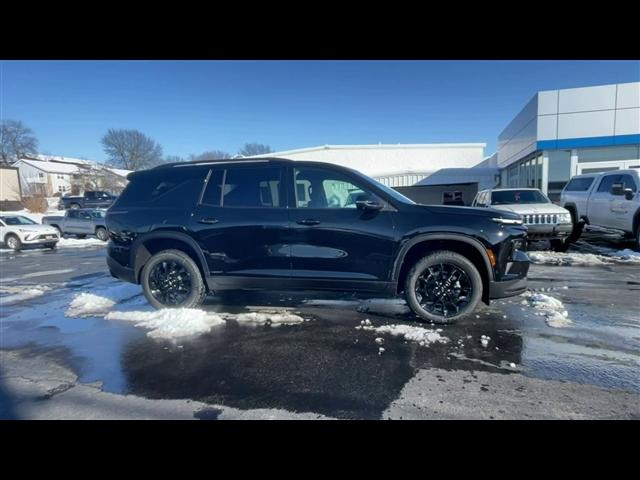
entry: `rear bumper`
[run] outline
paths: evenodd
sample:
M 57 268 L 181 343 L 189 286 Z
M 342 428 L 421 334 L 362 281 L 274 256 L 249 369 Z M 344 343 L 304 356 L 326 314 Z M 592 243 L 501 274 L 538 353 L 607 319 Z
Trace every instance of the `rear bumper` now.
M 131 283 L 138 283 L 133 269 L 123 266 L 110 256 L 107 256 L 107 265 L 112 276 L 121 280 Z

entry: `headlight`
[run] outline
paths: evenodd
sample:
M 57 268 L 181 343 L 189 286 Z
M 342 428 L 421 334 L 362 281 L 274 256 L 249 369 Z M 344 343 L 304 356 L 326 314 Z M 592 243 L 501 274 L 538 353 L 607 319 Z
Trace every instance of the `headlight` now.
M 558 215 L 558 222 L 561 223 L 572 223 L 571 215 L 568 213 L 563 213 Z
M 508 225 L 522 225 L 523 222 L 521 218 L 519 219 L 509 219 L 498 217 L 496 218 L 492 218 L 493 221 L 497 223 Z

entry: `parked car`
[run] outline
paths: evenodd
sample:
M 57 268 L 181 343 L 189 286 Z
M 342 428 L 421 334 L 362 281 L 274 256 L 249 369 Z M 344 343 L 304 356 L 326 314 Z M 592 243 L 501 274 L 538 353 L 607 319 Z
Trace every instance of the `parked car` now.
M 50 225 L 58 230 L 61 235 L 68 234 L 72 234 L 79 238 L 84 238 L 88 235 L 94 235 L 99 239 L 103 241 L 108 241 L 108 235 L 105 224 L 105 210 L 97 209 L 71 209 L 66 211 L 64 216 L 44 216 L 41 223 Z
M 527 239 L 529 243 L 542 240 L 549 241 L 551 248 L 557 251 L 565 251 L 569 245 L 567 239 L 573 229 L 570 212 L 563 208 L 552 203 L 550 199 L 538 189 L 532 188 L 504 188 L 500 189 L 489 189 L 478 192 L 471 205 L 475 207 L 489 207 L 499 210 L 512 212 L 519 215 L 528 229 Z
M 24 216 L 18 215 L 0 215 L 0 238 L 5 245 L 9 248 L 18 251 L 25 246 L 39 246 L 54 249 L 59 241 L 59 233 L 55 228 L 48 226 L 38 224 L 32 220 Z
M 529 262 L 526 252 L 526 230 L 519 215 L 504 211 L 465 207 L 420 205 L 359 172 L 332 164 L 276 159 L 255 160 L 169 164 L 129 175 L 130 183 L 108 211 L 105 221 L 111 237 L 107 251 L 107 263 L 112 275 L 125 281 L 141 284 L 148 302 L 155 307 L 195 307 L 202 302 L 208 291 L 239 289 L 285 290 L 331 290 L 374 293 L 393 296 L 403 292 L 412 311 L 421 319 L 443 323 L 454 321 L 474 311 L 480 302 L 524 293 Z
M 117 197 L 116 196 L 104 191 L 86 191 L 83 196 L 65 196 L 61 197 L 58 206 L 58 210 L 68 209 L 91 208 L 106 208 L 110 207 Z
M 636 248 L 640 248 L 640 196 L 637 191 L 640 186 L 640 171 L 633 169 L 627 169 L 591 174 L 585 174 L 573 177 L 561 192 L 560 203 L 571 212 L 574 228 L 571 238 L 572 242 L 579 238 L 584 228 L 595 230 L 603 229 L 619 233 L 627 238 L 633 239 Z

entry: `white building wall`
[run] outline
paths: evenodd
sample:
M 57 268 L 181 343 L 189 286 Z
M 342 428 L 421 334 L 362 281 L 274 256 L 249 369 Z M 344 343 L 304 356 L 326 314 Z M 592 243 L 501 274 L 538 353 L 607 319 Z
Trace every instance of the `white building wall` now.
M 24 195 L 28 195 L 32 190 L 34 186 L 37 188 L 46 188 L 48 182 L 47 173 L 28 164 L 21 161 L 18 161 L 12 165 L 18 167 L 21 186 Z
M 415 183 L 425 176 L 442 168 L 471 167 L 481 162 L 484 157 L 485 143 L 474 143 L 472 144 L 422 144 L 374 145 L 331 145 L 271 153 L 267 156 L 298 160 L 317 161 L 331 163 L 352 168 L 373 177 L 402 177 L 395 180 L 406 185 Z

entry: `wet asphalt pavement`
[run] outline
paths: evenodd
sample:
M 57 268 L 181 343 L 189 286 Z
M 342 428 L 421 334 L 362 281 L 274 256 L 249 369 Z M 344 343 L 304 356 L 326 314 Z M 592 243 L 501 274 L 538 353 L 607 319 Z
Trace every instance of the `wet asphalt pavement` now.
M 64 313 L 75 294 L 82 292 L 100 293 L 101 289 L 120 284 L 106 272 L 104 247 L 0 253 L 2 287 L 48 286 L 43 296 L 0 307 L 0 351 L 16 352 L 18 361 L 40 357 L 70 370 L 77 378 L 77 385 L 99 383 L 101 391 L 153 399 L 184 399 L 206 405 L 222 405 L 241 410 L 266 409 L 305 412 L 337 418 L 530 418 L 640 418 L 640 265 L 617 264 L 597 266 L 531 266 L 529 288 L 562 301 L 573 323 L 565 328 L 552 328 L 520 297 L 496 301 L 455 325 L 438 327 L 450 341 L 423 346 L 388 335 L 384 336 L 384 352 L 380 355 L 376 332 L 355 329 L 366 318 L 375 326 L 394 324 L 415 325 L 411 314 L 367 310 L 366 297 L 337 294 L 301 292 L 238 292 L 209 297 L 205 309 L 217 312 L 241 312 L 251 308 L 288 309 L 309 320 L 299 325 L 249 326 L 231 321 L 195 338 L 176 342 L 150 338 L 143 329 L 124 322 L 106 320 L 100 317 L 67 318 Z M 0 417 L 20 418 L 9 383 L 3 385 L 0 365 Z M 303 303 L 310 299 L 349 301 L 310 306 Z M 195 418 L 218 417 L 215 410 L 201 410 Z M 145 300 L 138 295 L 122 304 L 143 305 Z M 59 386 L 49 388 L 52 397 L 65 391 Z M 474 412 L 486 403 L 486 417 Z M 480 341 L 482 334 L 491 338 L 485 347 Z M 573 413 L 564 410 L 572 406 L 582 410 Z M 576 250 L 590 251 L 586 243 Z

